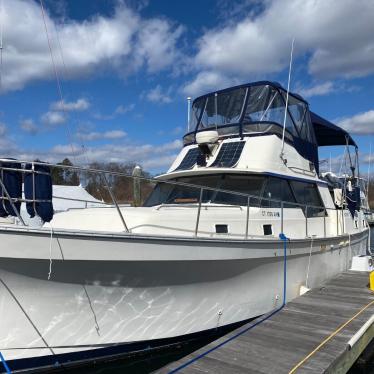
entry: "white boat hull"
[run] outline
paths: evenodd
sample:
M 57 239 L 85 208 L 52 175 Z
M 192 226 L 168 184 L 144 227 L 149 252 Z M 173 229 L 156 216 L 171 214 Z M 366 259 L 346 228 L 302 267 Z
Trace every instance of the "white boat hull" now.
M 238 240 L 194 239 L 128 236 L 122 235 L 94 235 L 78 233 L 56 232 L 50 237 L 49 231 L 2 229 L 0 255 L 0 350 L 8 361 L 15 364 L 21 359 L 73 353 L 108 347 L 113 345 L 179 337 L 242 321 L 262 314 L 280 306 L 283 302 L 284 258 L 283 242 L 275 239 L 263 240 Z M 301 287 L 306 281 L 309 262 L 308 287 L 314 287 L 336 274 L 350 268 L 352 257 L 366 253 L 369 230 L 360 233 L 320 239 L 291 240 L 287 245 L 287 302 L 297 296 Z

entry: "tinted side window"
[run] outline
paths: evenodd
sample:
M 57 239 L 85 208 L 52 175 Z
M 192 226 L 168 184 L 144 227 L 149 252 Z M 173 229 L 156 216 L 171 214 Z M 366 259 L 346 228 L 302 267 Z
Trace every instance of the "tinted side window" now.
M 282 201 L 286 202 L 283 207 L 296 208 L 296 206 L 291 204 L 287 204 L 287 202 L 296 203 L 296 202 L 290 187 L 288 181 L 280 178 L 269 177 L 264 190 L 263 198 L 268 199 L 273 199 Z M 280 203 L 266 200 L 262 200 L 261 206 L 266 207 L 280 207 L 281 205 Z
M 308 183 L 296 181 L 290 181 L 291 186 L 295 195 L 298 204 L 312 205 L 316 207 L 308 207 L 307 212 L 307 217 L 323 216 L 324 212 L 323 203 L 318 192 L 316 184 L 312 183 Z M 306 209 L 307 208 L 303 207 L 304 214 L 306 213 Z M 323 208 L 314 208 L 319 206 Z
M 252 176 L 230 175 L 226 174 L 223 180 L 221 185 L 219 187 L 220 189 L 229 190 L 245 194 L 257 196 L 261 196 L 265 179 L 265 177 L 259 176 Z M 228 193 L 218 192 L 212 202 L 218 203 L 222 203 L 238 205 L 247 205 L 247 196 L 234 195 Z M 259 204 L 259 201 L 253 201 L 257 199 L 251 198 L 250 206 L 255 206 Z

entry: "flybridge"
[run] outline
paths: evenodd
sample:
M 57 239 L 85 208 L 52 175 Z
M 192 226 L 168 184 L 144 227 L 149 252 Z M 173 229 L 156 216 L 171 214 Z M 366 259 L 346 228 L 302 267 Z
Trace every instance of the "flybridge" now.
M 318 146 L 333 145 L 357 145 L 347 132 L 310 111 L 308 104 L 300 95 L 289 93 L 288 103 L 286 112 L 286 99 L 287 91 L 278 83 L 266 81 L 261 81 L 229 88 L 198 97 L 193 101 L 190 118 L 189 131 L 184 137 L 184 145 L 196 144 L 196 134 L 200 132 L 215 129 L 220 137 L 251 136 L 273 134 L 282 137 L 283 126 L 285 122 L 285 141 L 293 145 L 302 156 L 313 163 L 318 171 Z

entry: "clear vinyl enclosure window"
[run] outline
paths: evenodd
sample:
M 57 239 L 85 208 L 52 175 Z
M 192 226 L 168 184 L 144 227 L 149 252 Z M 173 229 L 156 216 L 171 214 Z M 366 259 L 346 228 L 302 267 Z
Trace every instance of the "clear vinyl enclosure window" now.
M 203 99 L 205 102 L 203 114 L 199 125 L 199 129 L 214 127 L 239 122 L 244 102 L 246 92 L 246 88 L 239 88 L 224 92 L 211 95 Z
M 316 139 L 307 103 L 292 94 L 288 95 L 288 111 L 286 107 L 287 93 L 282 89 L 270 84 L 263 84 L 234 88 L 221 92 L 213 93 L 198 99 L 193 103 L 189 129 L 192 131 L 196 129 L 201 130 L 217 127 L 224 127 L 220 130 L 222 135 L 229 124 L 238 126 L 240 122 L 247 131 L 249 126 L 259 127 L 259 124 L 270 123 L 277 125 L 282 128 L 284 123 L 288 134 L 292 137 L 298 138 L 304 141 L 314 144 L 316 143 Z

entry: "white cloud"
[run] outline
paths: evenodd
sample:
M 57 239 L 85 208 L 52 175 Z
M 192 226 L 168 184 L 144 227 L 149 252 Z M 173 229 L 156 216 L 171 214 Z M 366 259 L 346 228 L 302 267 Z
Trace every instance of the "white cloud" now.
M 126 163 L 127 162 L 135 162 L 140 164 L 147 170 L 165 170 L 169 167 L 176 156 L 177 151 L 181 150 L 182 143 L 179 139 L 171 142 L 159 145 L 143 144 L 144 145 L 114 144 L 107 144 L 96 146 L 85 147 L 84 149 L 76 144 L 70 145 L 57 145 L 45 152 L 41 153 L 26 153 L 19 152 L 17 157 L 32 158 L 39 158 L 44 161 L 57 162 L 66 157 L 71 158 L 74 163 L 81 163 L 86 164 L 88 159 L 89 162 L 98 161 Z
M 24 119 L 20 121 L 20 126 L 22 130 L 30 134 L 34 135 L 38 133 L 39 131 L 39 129 L 32 119 Z
M 369 153 L 362 155 L 361 158 L 363 161 L 363 162 L 368 164 L 370 162 L 371 166 L 372 165 L 374 164 L 374 153 L 371 154 Z
M 361 135 L 374 135 L 374 110 L 369 110 L 369 111 L 357 114 L 351 117 L 341 119 L 337 121 L 337 125 L 343 128 L 349 132 L 349 133 Z
M 117 106 L 113 113 L 105 115 L 106 114 L 101 114 L 100 112 L 96 113 L 93 114 L 93 117 L 100 120 L 111 120 L 117 117 L 117 116 L 125 114 L 130 112 L 134 110 L 135 106 L 135 104 L 131 103 L 132 104 L 124 105 L 120 104 L 122 105 Z
M 204 88 L 200 78 L 212 74 L 239 79 L 251 80 L 281 71 L 288 66 L 292 38 L 296 37 L 294 58 L 303 57 L 309 73 L 316 77 L 344 77 L 348 78 L 368 75 L 374 73 L 374 21 L 373 23 L 374 5 L 373 0 L 343 0 L 336 2 L 321 0 L 265 0 L 261 12 L 246 14 L 241 20 L 211 29 L 205 32 L 197 43 L 198 51 L 195 57 L 195 67 L 200 73 L 185 91 L 198 85 L 200 93 Z
M 100 68 L 116 70 L 122 74 L 136 71 L 144 66 L 148 72 L 156 72 L 174 65 L 175 60 L 180 56 L 176 45 L 183 32 L 182 28 L 165 19 L 153 18 L 148 19 L 142 18 L 138 12 L 129 8 L 123 2 L 118 2 L 112 16 L 104 16 L 98 15 L 88 20 L 80 21 L 68 19 L 63 23 L 58 23 L 46 13 L 46 21 L 50 36 L 54 58 L 59 72 L 64 71 L 66 80 L 91 73 L 97 74 Z M 40 9 L 39 3 L 31 0 L 3 0 L 3 28 L 4 32 L 3 67 L 3 90 L 18 90 L 31 81 L 43 79 L 54 79 L 50 55 Z M 64 58 L 64 65 L 62 60 L 56 35 L 57 30 Z
M 171 164 L 175 158 L 177 153 L 182 147 L 182 142 L 179 140 L 157 145 L 147 144 L 140 144 L 124 142 L 114 144 L 110 143 L 84 147 L 76 143 L 70 144 L 58 144 L 48 149 L 41 150 L 40 147 L 24 149 L 21 148 L 7 137 L 5 132 L 5 135 L 0 137 L 0 152 L 3 157 L 13 157 L 20 160 L 30 160 L 39 159 L 43 161 L 55 163 L 60 162 L 65 158 L 70 158 L 73 163 L 77 165 L 85 165 L 94 161 L 126 163 L 135 162 L 141 165 L 146 171 L 157 172 L 165 171 Z M 114 132 L 106 132 L 108 137 L 115 136 Z
M 69 144 L 67 145 L 57 145 L 53 147 L 49 150 L 50 156 L 47 156 L 47 154 L 44 154 L 44 157 L 49 157 L 45 159 L 54 160 L 51 162 L 53 162 L 60 159 L 60 157 L 78 157 L 83 155 L 84 151 L 82 147 L 76 144 Z
M 326 95 L 335 91 L 336 91 L 336 87 L 335 87 L 333 82 L 329 81 L 322 83 L 306 88 L 300 87 L 301 88 L 295 90 L 297 93 L 306 98 L 309 98 L 315 96 L 321 96 Z
M 170 96 L 170 88 L 169 90 L 164 92 L 161 86 L 162 85 L 157 85 L 156 87 L 152 89 L 147 93 L 146 94 L 146 99 L 151 102 L 165 104 L 173 102 Z
M 63 113 L 59 112 L 52 111 L 48 111 L 41 116 L 41 121 L 45 124 L 49 126 L 54 126 L 62 124 L 66 122 L 66 117 Z
M 112 131 L 100 132 L 79 133 L 76 136 L 82 140 L 87 141 L 92 141 L 96 140 L 105 139 L 111 140 L 120 139 L 126 136 L 128 134 L 127 133 L 121 130 L 110 130 Z
M 179 26 L 172 30 L 172 24 L 163 19 L 152 19 L 147 21 L 142 21 L 139 30 L 138 37 L 136 42 L 137 46 L 135 50 L 135 60 L 140 64 L 145 64 L 149 72 L 151 73 L 162 70 L 171 65 L 181 56 L 176 46 L 177 43 L 184 30 L 183 26 Z
M 87 110 L 90 106 L 90 104 L 88 100 L 83 98 L 79 98 L 74 102 L 58 101 L 51 104 L 51 109 L 54 111 L 63 111 L 67 112 L 78 111 L 83 111 Z
M 135 104 L 131 103 L 133 104 L 125 105 L 120 105 L 115 109 L 114 113 L 117 114 L 125 114 L 133 110 L 135 106 Z
M 217 89 L 221 89 L 237 83 L 236 78 L 230 78 L 218 72 L 207 71 L 203 71 L 196 76 L 196 78 L 186 84 L 183 88 L 183 93 L 186 95 L 197 96 Z
M 7 130 L 7 126 L 3 123 L 0 123 L 0 136 L 2 137 L 6 134 Z
M 17 146 L 14 142 L 9 136 L 8 132 L 8 128 L 6 124 L 2 123 L 0 123 L 0 157 L 9 157 L 17 150 Z

